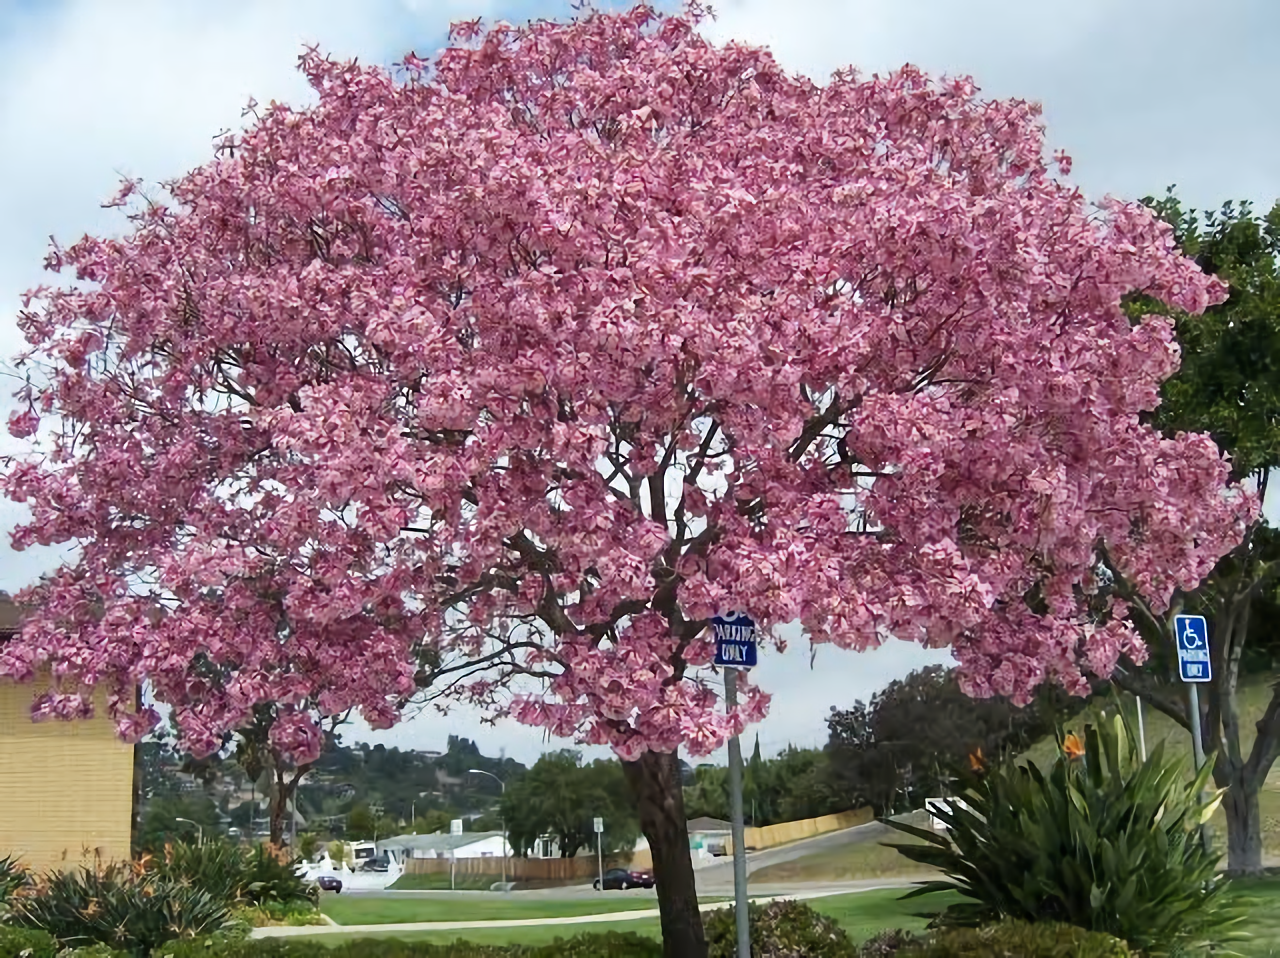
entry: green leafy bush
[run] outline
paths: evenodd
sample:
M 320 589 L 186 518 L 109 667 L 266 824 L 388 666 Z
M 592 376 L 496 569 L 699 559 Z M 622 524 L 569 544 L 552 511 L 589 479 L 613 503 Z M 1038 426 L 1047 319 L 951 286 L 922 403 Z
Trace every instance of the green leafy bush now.
M 29 874 L 14 856 L 7 856 L 0 859 L 0 904 L 7 902 L 14 892 L 27 885 L 30 880 Z
M 1061 923 L 1044 923 L 1007 922 L 980 928 L 957 928 L 943 931 L 922 942 L 909 945 L 896 953 L 897 958 L 1002 958 L 1007 955 L 1022 958 L 1130 958 L 1132 952 L 1124 942 L 1112 936 Z
M 315 905 L 318 899 L 318 889 L 296 872 L 297 860 L 293 858 L 280 858 L 266 844 L 258 844 L 248 857 L 242 897 L 256 904 L 308 901 Z
M 798 901 L 776 901 L 763 905 L 748 905 L 753 958 L 857 958 L 858 949 L 836 922 Z M 704 920 L 709 958 L 733 958 L 736 954 L 736 934 L 735 911 L 732 907 L 711 911 Z
M 33 892 L 15 899 L 9 921 L 21 927 L 39 929 L 53 936 L 62 946 L 77 947 L 100 943 L 137 955 L 146 955 L 156 946 L 174 938 L 192 938 L 215 931 L 228 916 L 226 906 L 200 888 L 168 881 L 157 875 L 114 864 L 96 872 L 88 869 L 51 874 L 37 884 Z
M 53 937 L 47 933 L 39 930 L 0 925 L 0 958 L 54 958 L 58 950 L 58 946 Z
M 154 958 L 662 958 L 662 945 L 655 940 L 632 933 L 586 934 L 536 947 L 517 945 L 485 945 L 462 941 L 441 945 L 392 939 L 365 939 L 328 946 L 320 939 L 269 938 L 232 941 L 210 939 L 168 943 L 153 953 Z
M 861 944 L 857 951 L 858 958 L 893 958 L 908 947 L 919 942 L 919 938 L 912 933 L 899 929 L 893 929 L 880 932 Z
M 180 884 L 188 884 L 208 892 L 212 897 L 229 905 L 242 899 L 245 886 L 250 882 L 247 855 L 242 848 L 227 841 L 215 840 L 202 844 L 172 843 L 166 846 L 163 855 L 150 859 L 146 864 L 147 870 L 167 880 Z
M 1156 955 L 1238 938 L 1231 929 L 1244 916 L 1228 894 L 1228 883 L 1216 873 L 1219 856 L 1204 849 L 1196 833 L 1221 801 L 1220 792 L 1203 804 L 1199 798 L 1213 761 L 1192 783 L 1186 783 L 1180 762 L 1166 759 L 1159 744 L 1144 763 L 1136 756 L 1124 724 L 1119 718 L 1101 728 L 1087 727 L 1084 740 L 1059 734 L 1060 755 L 1046 774 L 1033 765 L 1005 762 L 969 783 L 963 802 L 935 812 L 948 828 L 947 835 L 890 820 L 885 823 L 925 843 L 892 845 L 908 859 L 940 868 L 951 879 L 926 882 L 907 897 L 943 890 L 959 892 L 969 900 L 949 907 L 942 917 L 945 924 L 975 927 L 1006 919 L 1062 922 L 1119 937 L 1141 952 Z

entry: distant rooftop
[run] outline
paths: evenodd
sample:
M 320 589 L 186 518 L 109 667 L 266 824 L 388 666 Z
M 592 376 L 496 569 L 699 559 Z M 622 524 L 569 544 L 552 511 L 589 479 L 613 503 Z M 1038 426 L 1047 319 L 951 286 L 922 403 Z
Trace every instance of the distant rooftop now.
M 434 834 L 430 835 L 406 834 L 377 841 L 376 846 L 379 852 L 389 849 L 411 849 L 417 851 L 449 852 L 489 838 L 501 837 L 502 831 L 486 831 L 484 832 L 466 832 L 460 835 L 448 834 Z
M 730 832 L 732 828 L 731 823 L 708 817 L 700 817 L 688 821 L 687 829 L 691 833 L 709 833 Z

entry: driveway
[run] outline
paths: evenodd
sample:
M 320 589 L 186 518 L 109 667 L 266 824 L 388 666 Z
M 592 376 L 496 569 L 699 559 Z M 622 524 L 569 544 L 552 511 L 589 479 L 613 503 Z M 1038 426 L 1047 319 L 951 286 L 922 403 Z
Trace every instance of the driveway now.
M 792 861 L 806 856 L 829 851 L 852 845 L 888 840 L 897 833 L 886 825 L 874 822 L 844 830 L 827 833 L 779 847 L 747 853 L 748 878 L 754 872 L 769 866 Z M 699 895 L 733 894 L 733 866 L 731 858 L 726 858 L 696 870 L 695 874 Z

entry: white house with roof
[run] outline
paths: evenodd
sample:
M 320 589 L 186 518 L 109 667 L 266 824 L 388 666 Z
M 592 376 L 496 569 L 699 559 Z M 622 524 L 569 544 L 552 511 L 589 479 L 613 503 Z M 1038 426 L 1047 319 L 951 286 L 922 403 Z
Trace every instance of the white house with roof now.
M 409 859 L 451 858 L 455 859 L 497 857 L 510 856 L 510 846 L 506 843 L 502 832 L 472 832 L 459 834 L 438 833 L 429 835 L 407 834 L 381 840 L 376 843 L 378 854 L 386 853 L 392 860 L 403 863 Z

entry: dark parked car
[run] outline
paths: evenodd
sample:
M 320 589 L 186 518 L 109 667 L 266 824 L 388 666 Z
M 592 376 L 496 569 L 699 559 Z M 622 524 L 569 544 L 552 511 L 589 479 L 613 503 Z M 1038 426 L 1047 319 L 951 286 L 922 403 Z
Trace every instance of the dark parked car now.
M 329 875 L 322 875 L 317 879 L 317 883 L 320 889 L 336 893 L 340 893 L 342 889 L 342 881 L 335 876 Z
M 632 888 L 653 888 L 655 883 L 653 876 L 650 872 L 642 871 L 631 871 L 624 869 L 616 868 L 605 871 L 603 878 L 604 890 L 626 890 Z M 598 890 L 602 887 L 600 879 L 596 879 L 593 883 L 593 887 Z

